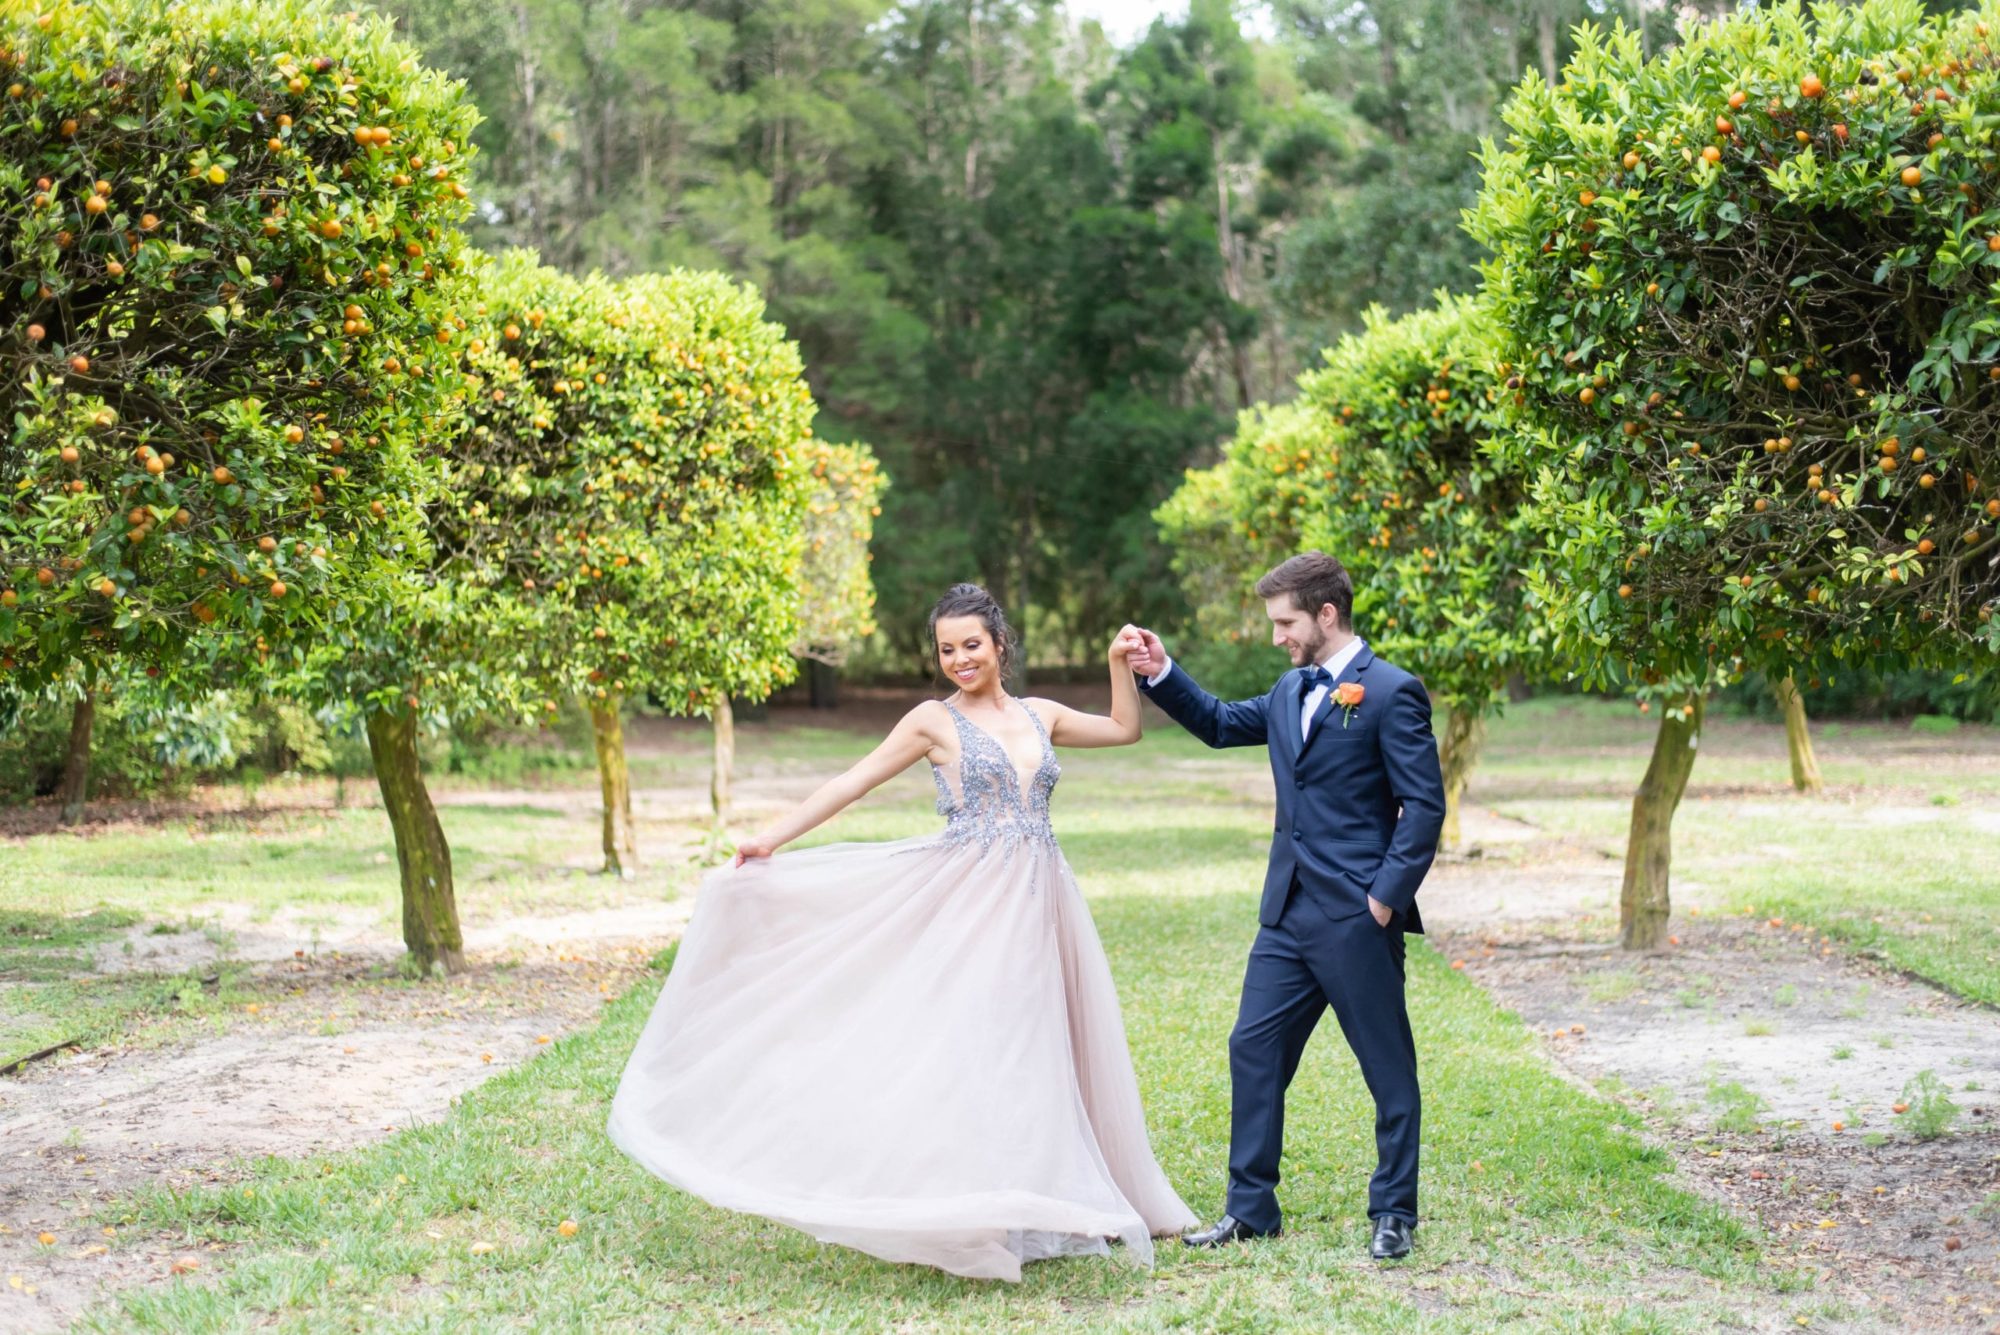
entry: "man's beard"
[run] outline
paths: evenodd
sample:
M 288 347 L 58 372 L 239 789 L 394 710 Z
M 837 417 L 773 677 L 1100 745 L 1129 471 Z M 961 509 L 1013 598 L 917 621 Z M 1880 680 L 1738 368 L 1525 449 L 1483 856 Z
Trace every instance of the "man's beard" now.
M 1304 641 L 1298 646 L 1301 654 L 1301 659 L 1297 666 L 1318 662 L 1328 642 L 1328 635 L 1315 621 L 1310 638 Z

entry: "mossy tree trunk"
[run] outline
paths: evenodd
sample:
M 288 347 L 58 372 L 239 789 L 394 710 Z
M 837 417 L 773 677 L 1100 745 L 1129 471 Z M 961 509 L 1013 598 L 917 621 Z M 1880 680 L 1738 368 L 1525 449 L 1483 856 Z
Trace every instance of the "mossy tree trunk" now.
M 1649 766 L 1634 798 L 1621 896 L 1621 945 L 1628 950 L 1651 950 L 1665 942 L 1670 911 L 1671 823 L 1696 758 L 1705 712 L 1705 696 L 1695 695 L 1664 711 Z
M 630 780 L 622 729 L 622 698 L 614 695 L 589 703 L 603 804 L 602 842 L 604 855 L 604 872 L 630 879 L 638 866 L 635 826 L 632 813 Z
M 1461 801 L 1485 734 L 1485 717 L 1479 710 L 1468 708 L 1452 708 L 1439 741 L 1439 756 L 1444 784 L 1446 808 L 1440 846 L 1445 849 L 1455 849 L 1462 840 L 1460 823 Z
M 726 696 L 719 700 L 712 714 L 714 733 L 714 743 L 711 798 L 714 815 L 718 822 L 726 821 L 729 814 L 735 745 L 733 707 Z
M 1784 715 L 1792 782 L 1795 789 L 1803 793 L 1816 794 L 1823 792 L 1823 782 L 1812 745 L 1803 699 L 1794 677 L 1789 675 L 1774 683 L 1774 693 Z
M 440 965 L 449 973 L 464 969 L 463 938 L 456 908 L 449 846 L 421 775 L 415 711 L 399 707 L 393 711 L 375 710 L 368 715 L 367 730 L 375 773 L 394 834 L 401 876 L 404 941 L 413 961 L 424 976 Z
M 80 821 L 84 815 L 89 783 L 92 738 L 94 728 L 95 688 L 87 684 L 84 692 L 73 708 L 71 725 L 67 740 L 64 765 L 58 789 L 60 803 L 59 824 L 68 825 Z

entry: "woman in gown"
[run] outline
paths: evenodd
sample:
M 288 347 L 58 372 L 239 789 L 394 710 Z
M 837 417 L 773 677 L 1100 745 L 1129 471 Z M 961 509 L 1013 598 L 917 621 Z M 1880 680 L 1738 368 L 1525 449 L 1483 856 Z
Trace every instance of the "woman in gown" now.
M 938 665 L 957 693 L 913 708 L 872 753 L 738 849 L 735 863 L 708 876 L 660 997 L 619 1083 L 608 1126 L 616 1145 L 650 1171 L 722 1208 L 758 1214 L 890 1261 L 927 1264 L 963 1276 L 1017 1280 L 1024 1260 L 1107 1251 L 1111 1239 L 1142 1265 L 1152 1261 L 1152 1239 L 1196 1224 L 1151 1153 L 1114 985 L 1093 922 L 1050 827 L 1048 801 L 1060 771 L 1051 746 L 1123 746 L 1140 738 L 1139 697 L 1125 657 L 1137 640 L 1122 633 L 1109 650 L 1114 706 L 1110 719 L 1005 693 L 1011 636 L 998 604 L 977 585 L 955 585 L 931 613 Z M 939 834 L 894 842 L 837 844 L 773 855 L 918 759 L 930 761 L 946 826 Z

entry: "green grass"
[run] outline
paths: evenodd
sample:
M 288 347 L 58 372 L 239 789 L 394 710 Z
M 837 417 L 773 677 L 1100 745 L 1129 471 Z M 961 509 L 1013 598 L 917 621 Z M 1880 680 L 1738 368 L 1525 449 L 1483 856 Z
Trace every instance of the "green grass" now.
M 717 1211 L 654 1180 L 621 1157 L 602 1134 L 609 1097 L 658 987 L 658 974 L 607 1008 L 603 1020 L 466 1096 L 446 1119 L 350 1154 L 260 1164 L 246 1183 L 182 1194 L 158 1192 L 110 1209 L 104 1222 L 183 1231 L 188 1246 L 220 1241 L 210 1280 L 129 1291 L 85 1320 L 87 1330 L 488 1330 L 531 1320 L 536 1329 L 1095 1330 L 1324 1330 L 1332 1312 L 1350 1330 L 1699 1330 L 1791 1304 L 1801 1275 L 1772 1268 L 1745 1227 L 1674 1183 L 1670 1157 L 1640 1141 L 1632 1116 L 1554 1076 L 1522 1027 L 1421 942 L 1412 948 L 1410 992 L 1426 1091 L 1423 1224 L 1414 1261 L 1384 1270 L 1366 1260 L 1365 1182 L 1373 1161 L 1370 1102 L 1330 1018 L 1315 1037 L 1291 1096 L 1284 1195 L 1290 1232 L 1283 1242 L 1212 1256 L 1165 1245 L 1153 1273 L 1093 1260 L 1035 1264 L 1019 1286 L 965 1281 L 825 1247 L 778 1225 Z M 1157 1153 L 1196 1212 L 1211 1217 L 1223 1197 L 1228 1111 L 1226 1040 L 1254 917 L 1269 818 L 1264 801 L 1240 791 L 1258 756 L 1217 757 L 1168 739 L 1134 752 L 1067 756 L 1056 822 L 1093 907 L 1120 989 Z M 821 839 L 890 838 L 936 827 L 920 787 L 906 784 L 821 833 Z M 567 1217 L 582 1225 L 573 1239 L 555 1229 Z
M 1890 963 L 1968 998 L 2000 1005 L 2000 899 L 1989 849 L 2000 817 L 2000 731 L 1968 724 L 1943 739 L 1913 737 L 1906 724 L 1827 725 L 1816 747 L 1832 796 L 1814 799 L 1791 794 L 1779 726 L 1721 719 L 1711 726 L 1673 826 L 1675 905 L 1770 916 L 1809 925 L 1851 949 L 1877 952 Z M 1495 724 L 1471 797 L 1551 832 L 1622 858 L 1630 813 L 1630 795 L 1646 765 L 1651 726 L 1602 701 L 1532 701 Z M 1939 806 L 1925 796 L 1942 786 L 1968 798 Z

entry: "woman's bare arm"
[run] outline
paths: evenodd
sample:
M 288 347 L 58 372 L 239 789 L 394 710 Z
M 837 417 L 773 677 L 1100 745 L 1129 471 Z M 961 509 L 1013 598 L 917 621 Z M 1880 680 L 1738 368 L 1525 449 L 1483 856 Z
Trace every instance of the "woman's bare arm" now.
M 1142 737 L 1140 698 L 1135 677 L 1127 659 L 1141 644 L 1134 629 L 1128 626 L 1115 636 L 1107 652 L 1112 694 L 1112 710 L 1109 717 L 1085 713 L 1049 700 L 1038 700 L 1035 705 L 1047 722 L 1052 744 L 1076 748 L 1097 748 L 1130 745 Z
M 779 848 L 824 823 L 852 803 L 936 750 L 944 729 L 945 710 L 933 700 L 919 705 L 908 712 L 874 750 L 840 775 L 823 784 L 795 808 L 765 830 L 738 843 L 736 865 L 750 858 L 768 857 Z

